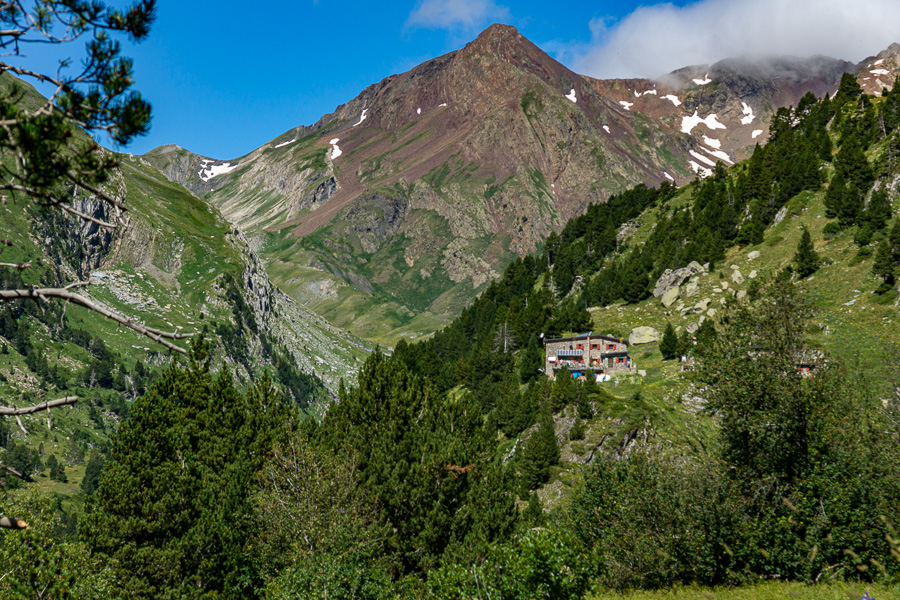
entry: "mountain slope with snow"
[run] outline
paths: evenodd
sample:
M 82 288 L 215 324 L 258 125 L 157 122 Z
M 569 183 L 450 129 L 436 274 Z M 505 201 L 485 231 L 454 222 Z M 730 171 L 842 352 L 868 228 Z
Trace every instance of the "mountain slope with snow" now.
M 597 80 L 573 73 L 508 26 L 494 25 L 465 47 L 374 84 L 312 126 L 295 128 L 245 156 L 222 162 L 169 145 L 145 156 L 170 177 L 213 202 L 230 221 L 245 231 L 266 261 L 271 277 L 290 295 L 353 334 L 391 344 L 401 337 L 413 338 L 443 325 L 504 269 L 513 257 L 535 251 L 547 236 L 586 208 L 636 184 L 684 183 L 710 173 L 718 161 L 728 165 L 747 157 L 767 136 L 769 119 L 779 107 L 795 104 L 805 93 L 832 94 L 845 71 L 859 73 L 863 85 L 892 85 L 898 46 L 858 65 L 822 57 L 806 59 L 780 58 L 754 62 L 735 60 L 685 68 L 660 79 Z

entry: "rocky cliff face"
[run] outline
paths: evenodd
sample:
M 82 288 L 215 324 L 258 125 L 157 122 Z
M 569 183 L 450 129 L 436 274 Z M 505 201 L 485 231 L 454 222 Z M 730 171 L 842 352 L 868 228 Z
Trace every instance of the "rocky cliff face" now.
M 86 280 L 93 269 L 99 269 L 112 250 L 116 237 L 114 231 L 99 224 L 58 210 L 49 210 L 39 219 L 35 219 L 32 223 L 34 234 L 40 241 L 54 261 L 74 278 L 80 280 Z M 70 192 L 72 197 L 71 204 L 73 209 L 98 221 L 109 223 L 118 221 L 112 213 L 112 207 L 86 191 L 74 187 Z M 106 186 L 106 191 L 121 201 L 125 199 L 125 186 L 121 172 L 115 172 Z
M 373 85 L 311 126 L 294 129 L 240 159 L 217 161 L 165 146 L 146 157 L 173 179 L 211 200 L 229 220 L 247 232 L 271 266 L 278 285 L 361 335 L 378 338 L 379 333 L 362 325 L 373 306 L 388 307 L 398 318 L 386 327 L 395 331 L 426 312 L 438 320 L 457 311 L 514 256 L 534 251 L 550 233 L 591 205 L 635 184 L 683 183 L 708 174 L 718 161 L 729 165 L 749 155 L 754 145 L 766 141 L 769 118 L 779 107 L 796 103 L 805 93 L 832 94 L 844 72 L 857 72 L 865 85 L 888 85 L 897 68 L 897 47 L 859 66 L 823 57 L 750 62 L 735 60 L 681 69 L 658 81 L 638 79 L 600 81 L 573 73 L 508 26 L 493 25 L 467 46 Z

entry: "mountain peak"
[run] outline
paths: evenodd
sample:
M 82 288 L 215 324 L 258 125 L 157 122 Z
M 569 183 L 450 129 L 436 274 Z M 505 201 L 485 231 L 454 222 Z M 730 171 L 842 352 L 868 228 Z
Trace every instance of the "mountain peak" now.
M 514 56 L 518 53 L 517 49 L 521 48 L 526 51 L 538 48 L 526 38 L 513 26 L 496 23 L 490 26 L 480 33 L 475 40 L 466 45 L 464 50 L 473 51 L 478 51 L 507 58 Z
M 501 24 L 493 24 L 486 29 L 474 40 L 457 53 L 460 57 L 488 56 L 499 60 L 506 64 L 526 71 L 561 90 L 565 87 L 565 92 L 570 89 L 578 77 L 565 67 L 520 33 L 515 27 Z
M 487 43 L 494 40 L 504 40 L 509 41 L 523 38 L 516 27 L 499 23 L 494 23 L 481 32 L 472 43 L 479 43 L 477 42 Z

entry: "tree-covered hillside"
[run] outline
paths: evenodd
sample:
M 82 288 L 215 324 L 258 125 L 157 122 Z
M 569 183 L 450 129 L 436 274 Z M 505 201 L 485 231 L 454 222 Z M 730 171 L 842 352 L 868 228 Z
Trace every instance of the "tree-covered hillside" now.
M 31 527 L 0 533 L 0 556 L 9 568 L 0 579 L 3 598 L 560 598 L 688 586 L 740 586 L 775 580 L 822 584 L 840 581 L 884 591 L 900 582 L 900 344 L 896 313 L 900 218 L 894 216 L 900 142 L 900 92 L 869 98 L 846 76 L 834 98 L 809 97 L 775 115 L 769 139 L 748 160 L 685 186 L 634 187 L 574 218 L 535 255 L 517 260 L 447 327 L 426 341 L 371 353 L 354 379 L 340 380 L 336 401 L 320 419 L 303 418 L 302 409 L 323 390 L 318 380 L 302 372 L 288 330 L 269 318 L 282 301 L 239 236 L 208 205 L 136 159 L 122 159 L 121 184 L 136 208 L 129 234 L 108 237 L 32 206 L 13 212 L 7 224 L 15 245 L 6 257 L 32 267 L 0 271 L 5 289 L 57 284 L 64 278 L 91 274 L 98 284 L 90 296 L 157 326 L 199 330 L 184 358 L 153 352 L 149 343 L 78 307 L 15 303 L 0 316 L 0 389 L 31 403 L 64 392 L 81 396 L 74 412 L 0 421 L 5 466 L 37 482 L 3 493 L 0 509 Z M 542 338 L 593 329 L 625 337 L 631 327 L 647 322 L 665 330 L 662 340 L 629 348 L 642 370 L 601 383 L 574 378 L 563 368 L 554 380 L 544 375 Z M 652 294 L 661 278 L 695 262 L 683 289 L 661 299 Z M 327 364 L 310 342 L 300 348 Z

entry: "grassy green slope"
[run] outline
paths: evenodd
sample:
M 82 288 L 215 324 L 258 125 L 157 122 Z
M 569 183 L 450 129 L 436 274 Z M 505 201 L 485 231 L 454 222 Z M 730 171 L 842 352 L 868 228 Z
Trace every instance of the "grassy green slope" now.
M 167 331 L 207 332 L 214 344 L 215 362 L 227 366 L 247 385 L 265 365 L 257 337 L 246 338 L 252 366 L 247 368 L 214 335 L 218 325 L 235 323 L 234 303 L 227 296 L 227 280 L 244 281 L 250 254 L 242 238 L 235 235 L 218 210 L 171 181 L 137 157 L 121 156 L 120 174 L 114 176 L 109 184 L 124 194 L 128 208 L 127 226 L 116 233 L 98 268 L 89 268 L 92 284 L 81 292 L 131 318 Z M 32 345 L 53 368 L 59 368 L 64 382 L 55 382 L 29 368 L 25 356 L 17 351 L 15 340 L 0 338 L 0 394 L 4 405 L 23 406 L 72 394 L 81 398 L 75 406 L 52 411 L 49 429 L 46 414 L 22 416 L 25 435 L 11 418 L 4 421 L 14 443 L 35 450 L 43 445 L 45 462 L 53 454 L 65 467 L 68 483 L 50 480 L 47 468 L 34 476 L 34 484 L 63 496 L 65 509 L 77 511 L 83 496 L 78 488 L 91 450 L 105 447 L 135 392 L 133 381 L 135 365 L 140 362 L 151 372 L 145 384 L 169 362 L 168 350 L 97 314 L 76 306 L 64 307 L 68 325 L 104 342 L 126 383 L 121 390 L 86 381 L 84 374 L 97 359 L 83 346 L 61 339 L 51 317 L 40 321 L 29 315 L 20 316 Z M 3 251 L 3 262 L 29 262 L 32 266 L 21 273 L 26 284 L 64 284 L 80 279 L 76 272 L 83 247 L 74 252 L 66 242 L 81 223 L 61 220 L 56 211 L 36 208 L 23 198 L 11 198 L 4 204 L 0 236 L 13 244 Z M 295 305 L 276 291 L 271 297 L 273 313 L 266 326 L 281 350 L 295 357 L 299 372 L 316 372 L 335 391 L 341 378 L 352 378 L 369 349 L 361 341 Z M 242 290 L 247 302 L 253 301 L 252 290 Z M 316 396 L 323 399 L 328 395 L 321 387 Z
M 701 314 L 682 315 L 679 306 L 689 307 L 707 298 L 716 313 L 709 319 L 721 316 L 725 304 L 736 302 L 735 295 L 756 280 L 770 279 L 791 263 L 804 228 L 810 231 L 823 265 L 814 275 L 799 283 L 807 292 L 815 310 L 809 333 L 811 343 L 855 369 L 874 372 L 883 368 L 884 346 L 900 342 L 900 319 L 897 315 L 897 294 L 876 295 L 881 280 L 871 274 L 873 256 L 852 241 L 857 228 L 850 228 L 831 240 L 823 240 L 823 229 L 832 219 L 824 218 L 823 192 L 801 193 L 788 203 L 785 219 L 767 229 L 763 244 L 731 250 L 713 273 L 698 275 L 698 293 L 690 298 L 681 298 L 667 310 L 656 297 L 631 305 L 623 303 L 590 308 L 594 330 L 627 337 L 632 328 L 645 325 L 662 331 L 669 322 L 679 331 L 700 319 Z M 638 369 L 646 371 L 646 376 L 628 375 L 600 385 L 614 397 L 587 426 L 585 440 L 564 443 L 561 464 L 540 494 L 548 508 L 564 503 L 590 450 L 606 438 L 621 439 L 624 434 L 646 426 L 657 440 L 674 449 L 708 450 L 715 441 L 710 420 L 698 412 L 699 403 L 695 403 L 692 374 L 682 373 L 676 361 L 663 361 L 656 342 L 630 348 Z M 630 243 L 641 244 L 655 225 L 659 207 L 644 212 Z M 689 185 L 667 205 L 689 203 L 695 187 Z M 573 415 L 566 413 L 557 423 L 566 426 Z M 637 405 L 631 397 L 638 391 L 645 397 Z M 734 272 L 742 275 L 744 283 L 735 284 Z M 759 257 L 747 258 L 756 251 Z M 900 207 L 895 201 L 895 213 Z

